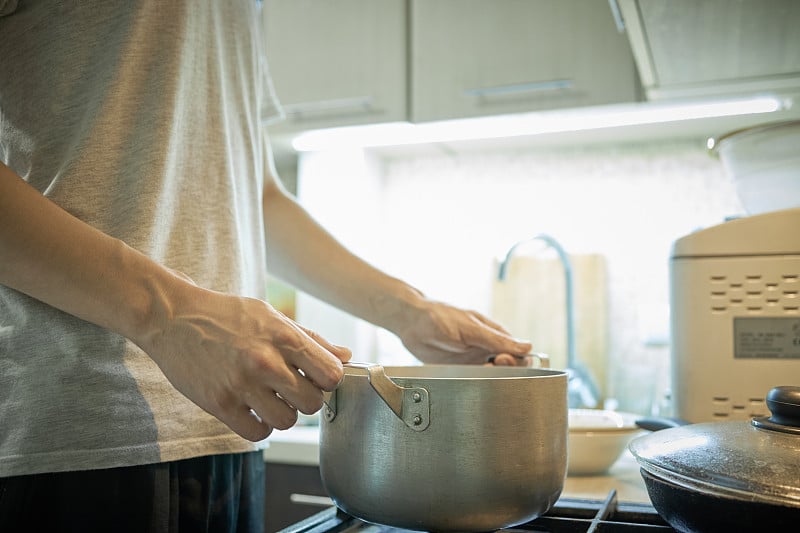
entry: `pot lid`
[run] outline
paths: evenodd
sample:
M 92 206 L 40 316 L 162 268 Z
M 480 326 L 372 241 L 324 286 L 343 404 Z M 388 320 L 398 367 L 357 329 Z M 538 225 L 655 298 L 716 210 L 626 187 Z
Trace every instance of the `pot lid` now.
M 754 419 L 750 422 L 716 422 L 687 425 L 655 432 L 632 441 L 629 447 L 642 468 L 655 476 L 691 490 L 724 497 L 800 508 L 800 387 L 777 387 L 768 393 L 767 400 L 772 416 Z

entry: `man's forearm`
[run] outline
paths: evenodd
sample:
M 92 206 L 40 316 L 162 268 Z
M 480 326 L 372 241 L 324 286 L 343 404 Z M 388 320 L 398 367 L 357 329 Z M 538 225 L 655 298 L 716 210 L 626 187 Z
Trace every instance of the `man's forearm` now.
M 0 164 L 0 283 L 17 290 L 57 308 L 135 340 L 147 335 L 149 324 L 158 312 L 164 312 L 167 293 L 182 283 L 175 274 L 119 241 L 78 220 L 32 188 L 5 165 Z
M 350 252 L 319 224 L 273 180 L 265 187 L 264 210 L 269 266 L 271 271 L 279 277 L 306 292 L 354 315 L 395 332 L 408 320 L 408 313 L 424 302 L 424 297 L 419 291 L 407 284 L 382 272 Z

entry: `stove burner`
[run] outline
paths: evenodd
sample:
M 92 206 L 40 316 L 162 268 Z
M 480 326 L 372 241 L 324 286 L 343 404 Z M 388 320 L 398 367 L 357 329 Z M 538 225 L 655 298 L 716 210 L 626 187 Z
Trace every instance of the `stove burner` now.
M 604 501 L 566 498 L 559 499 L 548 513 L 528 523 L 502 530 L 508 533 L 518 532 L 581 533 L 599 532 L 606 533 L 627 533 L 643 531 L 652 532 L 669 532 L 674 530 L 662 520 L 650 504 L 618 503 L 616 490 L 612 489 Z M 366 523 L 350 516 L 336 508 L 332 507 L 283 530 L 280 533 L 402 533 L 408 530 Z

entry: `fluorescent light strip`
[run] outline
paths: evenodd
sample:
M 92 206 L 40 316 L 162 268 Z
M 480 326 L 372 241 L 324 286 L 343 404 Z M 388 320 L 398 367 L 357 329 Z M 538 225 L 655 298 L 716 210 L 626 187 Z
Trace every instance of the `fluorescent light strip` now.
M 450 142 L 581 131 L 628 126 L 663 123 L 709 118 L 774 112 L 787 108 L 788 104 L 776 97 L 762 96 L 752 98 L 676 104 L 672 103 L 647 103 L 566 110 L 539 112 L 412 124 L 407 122 L 399 122 L 314 130 L 300 134 L 291 142 L 296 151 L 320 151 L 336 149 Z

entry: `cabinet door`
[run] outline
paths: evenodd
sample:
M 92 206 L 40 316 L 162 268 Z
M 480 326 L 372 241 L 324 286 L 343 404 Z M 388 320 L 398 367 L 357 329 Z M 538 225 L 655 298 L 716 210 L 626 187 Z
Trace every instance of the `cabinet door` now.
M 466 117 L 634 101 L 638 92 L 633 58 L 626 36 L 618 32 L 607 0 L 411 0 L 411 26 L 412 116 L 414 121 Z
M 783 91 L 796 92 L 800 86 L 800 3 L 796 0 L 699 0 L 619 0 L 630 42 L 640 69 L 642 81 L 651 99 L 750 94 L 768 91 Z
M 267 462 L 265 472 L 266 483 L 265 516 L 265 533 L 272 533 L 288 527 L 335 504 L 328 499 L 322 483 L 318 466 L 308 465 L 297 465 Z
M 270 128 L 274 132 L 302 130 L 323 127 L 402 120 L 406 120 L 406 0 L 271 0 L 264 5 L 266 52 L 275 89 L 287 116 L 286 120 Z

